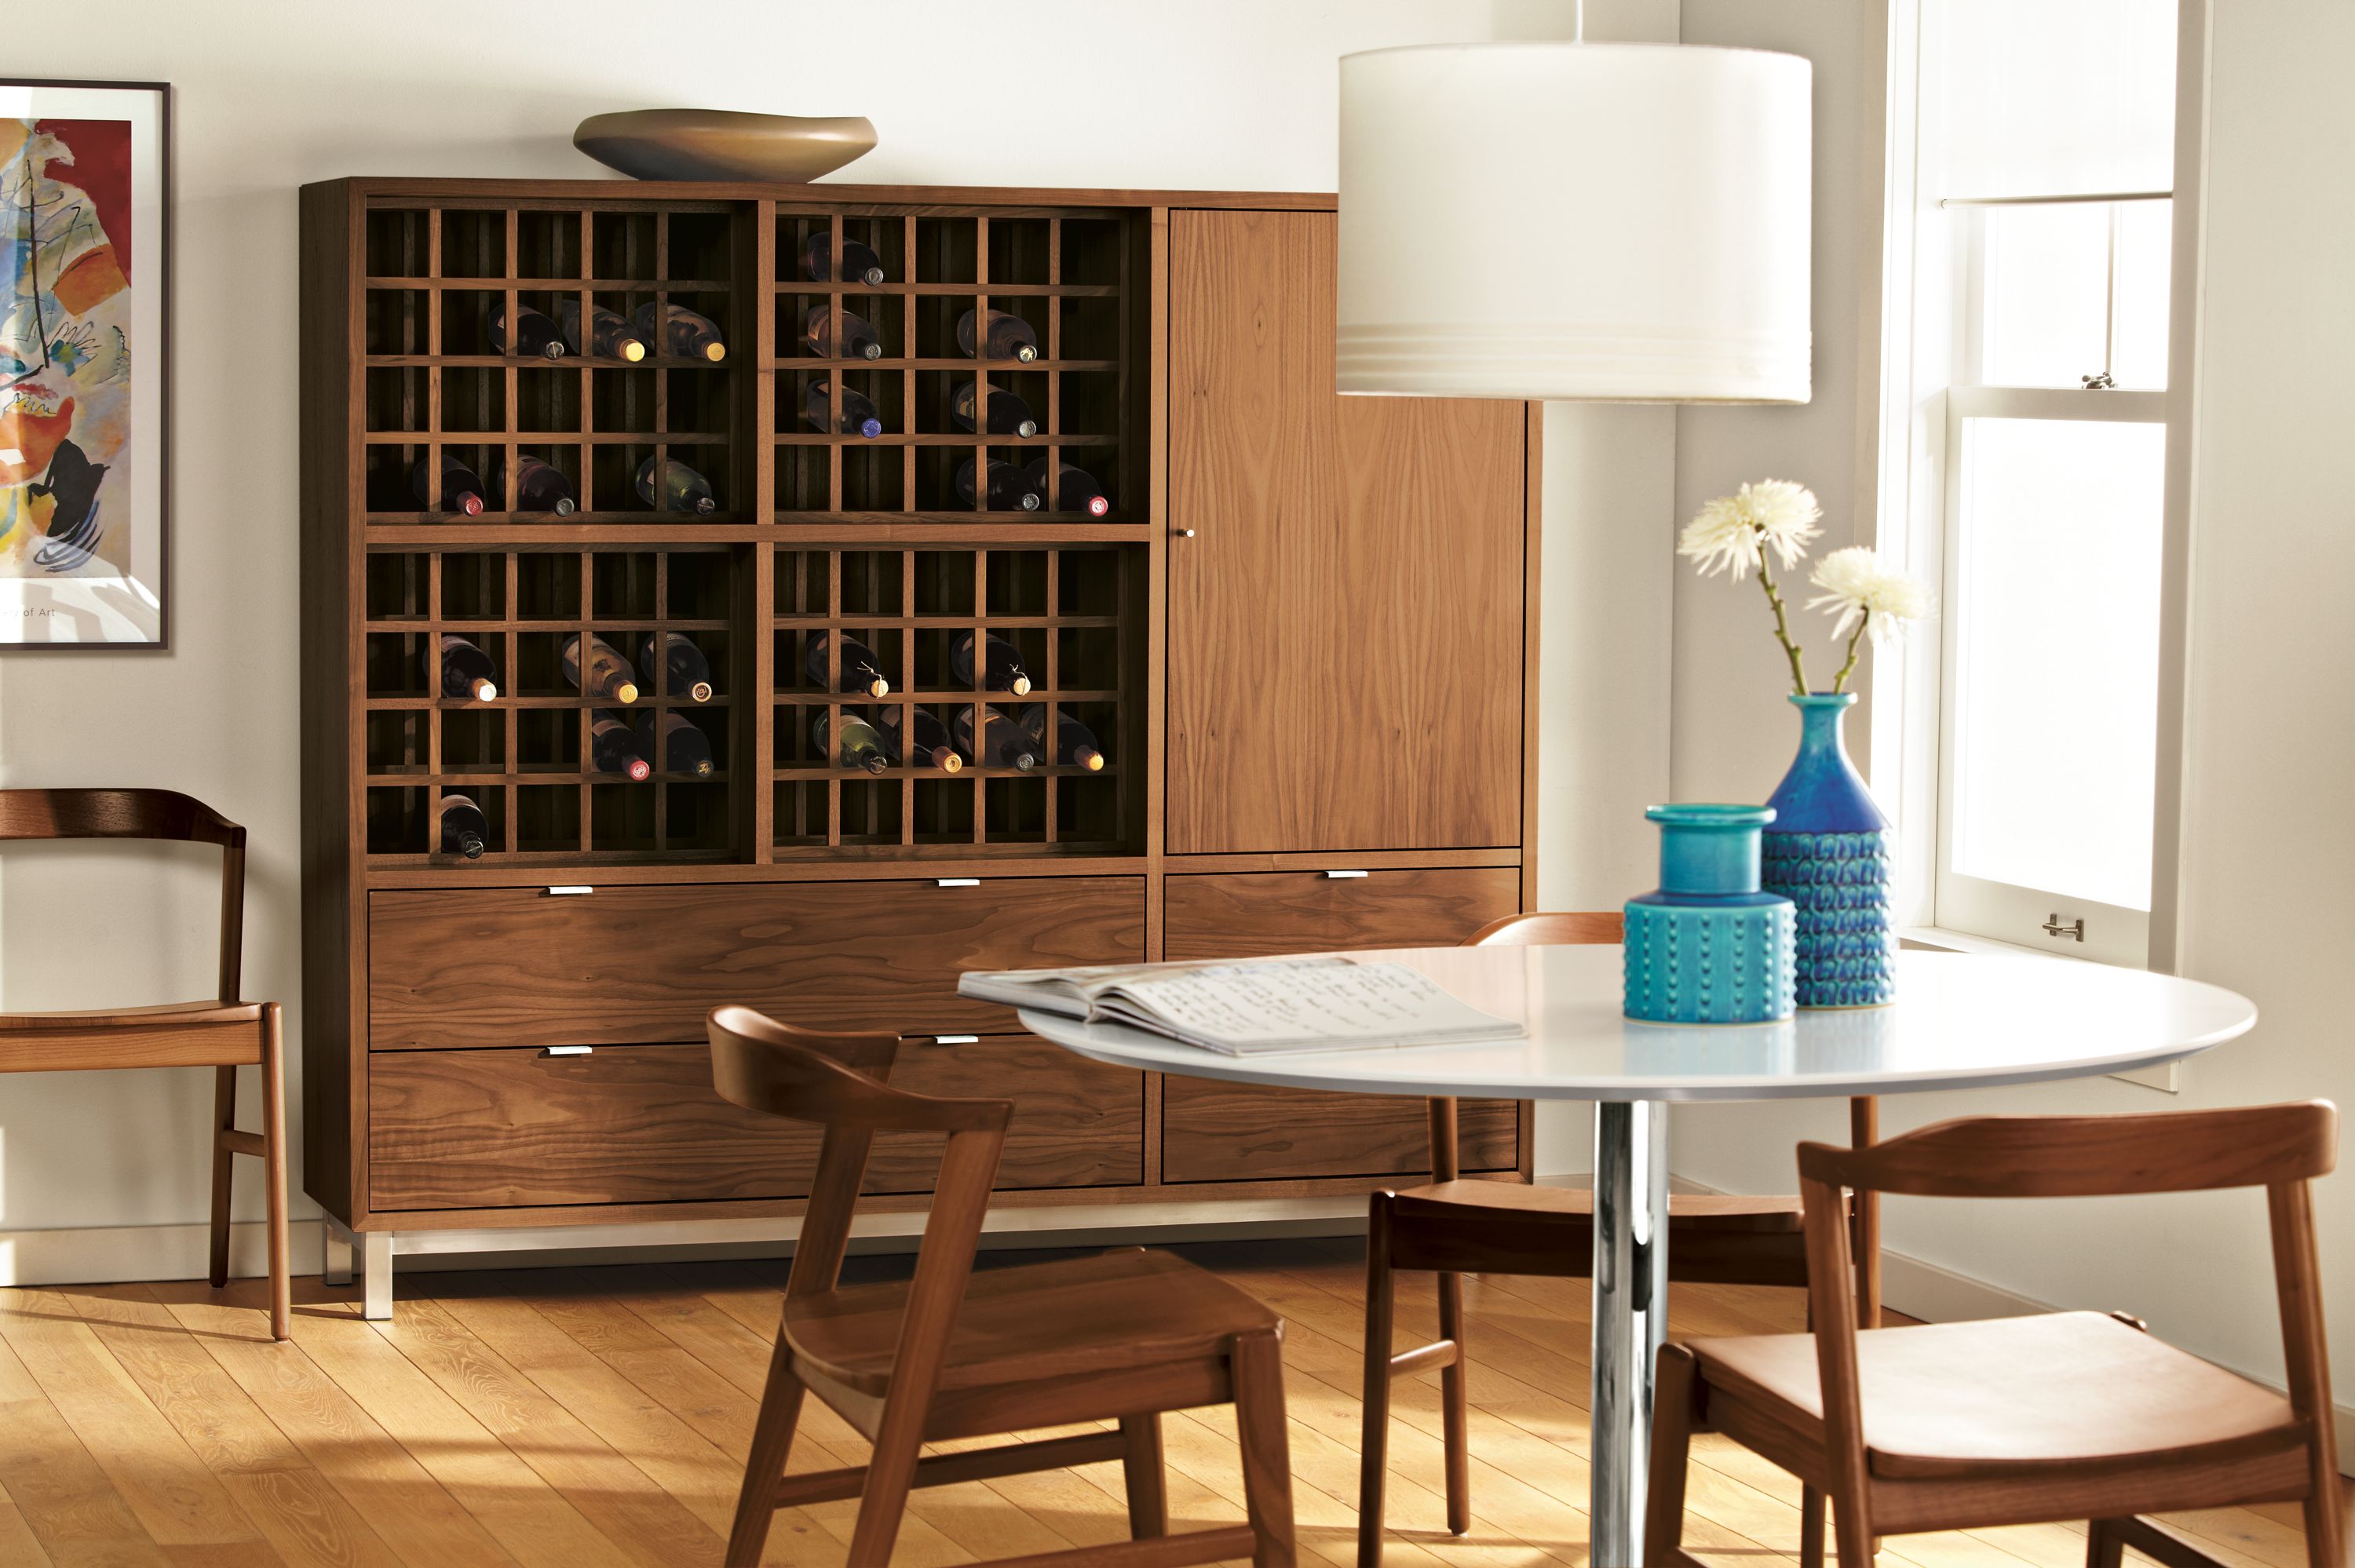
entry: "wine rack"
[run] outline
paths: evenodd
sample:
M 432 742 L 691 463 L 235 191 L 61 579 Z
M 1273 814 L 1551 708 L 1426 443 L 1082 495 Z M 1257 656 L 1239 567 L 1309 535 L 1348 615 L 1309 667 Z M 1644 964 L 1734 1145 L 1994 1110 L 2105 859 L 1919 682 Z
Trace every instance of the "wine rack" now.
M 1140 802 L 1131 784 L 1144 737 L 1135 693 L 1142 689 L 1143 562 L 1139 551 L 1122 546 L 868 550 L 779 548 L 773 556 L 773 830 L 780 859 L 886 850 L 929 855 L 1115 852 L 1133 839 Z M 975 746 L 954 773 L 904 758 L 878 776 L 846 769 L 816 742 L 816 721 L 836 736 L 847 715 L 913 732 L 920 708 L 954 735 L 962 717 L 975 737 L 986 734 L 992 716 L 1029 721 L 1038 747 L 1030 767 L 995 764 Z M 986 689 L 983 660 L 957 681 L 951 653 L 961 638 L 981 646 L 993 636 L 1017 650 L 1031 687 L 1025 694 Z M 880 698 L 839 689 L 839 653 L 847 637 L 872 651 L 890 690 Z M 1101 752 L 1095 767 L 1060 760 L 1065 724 L 1083 725 Z
M 363 671 L 364 834 L 373 863 L 469 864 L 441 848 L 434 832 L 444 794 L 464 794 L 481 807 L 490 827 L 484 862 L 514 857 L 681 860 L 725 858 L 732 849 L 730 762 L 739 754 L 731 726 L 732 609 L 746 552 L 721 547 L 511 551 L 371 551 L 366 561 Z M 712 750 L 712 771 L 700 774 L 657 769 L 644 782 L 594 768 L 589 739 L 592 715 L 607 712 L 633 729 L 645 713 L 673 712 L 702 732 Z M 583 696 L 564 673 L 565 646 L 576 637 L 584 649 L 600 638 L 634 663 L 641 689 L 628 704 Z M 694 644 L 716 676 L 714 695 L 701 702 L 674 693 L 638 652 L 648 640 L 666 649 L 673 633 Z M 500 692 L 488 701 L 444 694 L 440 670 L 444 636 L 462 638 L 489 655 Z
M 1079 468 L 1098 485 L 1108 506 L 1102 515 L 1059 505 L 1050 487 L 1030 521 L 1135 523 L 1143 511 L 1131 385 L 1141 290 L 1134 214 L 1081 209 L 1005 209 L 966 214 L 901 206 L 806 207 L 779 203 L 776 218 L 774 493 L 778 522 L 911 519 L 964 525 L 1025 514 L 990 507 L 983 482 L 993 461 L 1026 471 L 1039 461 Z M 958 344 L 958 320 L 970 311 L 977 325 L 996 312 L 1019 318 L 1035 339 L 1038 357 L 1028 361 L 969 354 Z M 813 244 L 835 258 L 855 242 L 879 259 L 884 281 L 869 284 L 829 261 L 824 281 L 807 275 Z M 992 433 L 985 410 L 992 390 L 1014 394 L 1036 420 L 1036 434 Z M 876 408 L 883 432 L 873 437 L 841 430 L 844 393 L 859 393 Z M 850 317 L 873 329 L 879 357 L 819 355 L 816 348 L 846 345 Z M 961 427 L 953 409 L 960 388 L 973 388 L 977 429 Z M 960 494 L 955 475 L 967 461 L 975 468 L 972 496 Z M 823 429 L 807 417 L 814 403 L 826 409 Z M 823 324 L 815 344 L 807 336 L 813 320 Z
M 755 313 L 742 307 L 739 255 L 750 217 L 730 204 L 673 204 L 608 209 L 517 204 L 494 207 L 376 206 L 366 214 L 363 310 L 366 521 L 373 524 L 432 523 L 476 530 L 550 523 L 745 522 L 752 515 L 741 437 Z M 714 323 L 728 351 L 721 362 L 667 355 L 658 336 L 639 361 L 580 351 L 553 360 L 499 353 L 492 338 L 491 313 L 530 309 L 555 319 L 568 303 L 587 322 L 595 308 L 632 319 L 644 306 L 687 308 Z M 411 475 L 421 458 L 436 472 L 445 452 L 455 456 L 485 482 L 485 511 L 472 516 L 429 509 L 412 490 Z M 658 486 L 652 501 L 640 496 L 635 476 L 646 461 L 685 463 L 709 482 L 716 508 L 706 515 L 676 511 Z M 570 483 L 577 512 L 517 511 L 512 479 L 525 457 L 550 463 Z

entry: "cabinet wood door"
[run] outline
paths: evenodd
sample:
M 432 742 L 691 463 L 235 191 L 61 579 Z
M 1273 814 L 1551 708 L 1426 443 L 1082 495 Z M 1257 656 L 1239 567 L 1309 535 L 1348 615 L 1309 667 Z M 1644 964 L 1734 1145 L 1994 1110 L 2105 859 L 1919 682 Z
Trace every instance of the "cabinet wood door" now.
M 1173 528 L 1195 532 L 1169 545 L 1167 843 L 1170 853 L 1508 846 L 1519 842 L 1523 733 L 1526 405 L 1513 401 L 1339 397 L 1335 393 L 1337 221 L 1332 214 L 1179 210 L 1171 215 L 1167 508 Z

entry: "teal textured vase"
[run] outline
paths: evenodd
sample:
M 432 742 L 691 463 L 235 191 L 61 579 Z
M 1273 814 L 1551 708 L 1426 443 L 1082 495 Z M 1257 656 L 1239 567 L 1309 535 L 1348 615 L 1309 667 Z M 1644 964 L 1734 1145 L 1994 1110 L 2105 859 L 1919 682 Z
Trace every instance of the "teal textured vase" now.
M 1794 906 L 1789 898 L 1761 891 L 1761 830 L 1775 813 L 1757 806 L 1693 804 L 1654 806 L 1646 814 L 1661 829 L 1661 885 L 1657 891 L 1632 899 L 1625 906 L 1624 1011 L 1630 1019 L 1673 1023 L 1753 1023 L 1790 1018 L 1794 1010 Z
M 1801 711 L 1802 729 L 1798 756 L 1768 802 L 1776 815 L 1764 833 L 1763 886 L 1792 900 L 1796 909 L 1796 1004 L 1802 1008 L 1869 1007 L 1894 1000 L 1897 940 L 1890 906 L 1892 850 L 1891 826 L 1846 754 L 1842 732 L 1845 713 L 1858 700 L 1853 693 L 1794 695 L 1789 699 Z

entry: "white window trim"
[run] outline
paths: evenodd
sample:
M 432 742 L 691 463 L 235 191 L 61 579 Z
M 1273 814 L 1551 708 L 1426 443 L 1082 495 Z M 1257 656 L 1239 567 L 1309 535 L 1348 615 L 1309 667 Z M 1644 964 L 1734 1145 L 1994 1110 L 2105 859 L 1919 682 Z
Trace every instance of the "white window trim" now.
M 2200 354 L 2198 303 L 2203 237 L 2209 0 L 2179 0 L 2169 379 L 2166 392 L 2028 392 L 1965 387 L 1949 396 L 1954 369 L 1955 255 L 1936 192 L 1922 190 L 1916 171 L 1933 155 L 1943 107 L 1935 75 L 1922 69 L 1951 0 L 1888 0 L 1877 9 L 1885 51 L 1879 81 L 1868 84 L 1866 115 L 1882 118 L 1881 166 L 1868 164 L 1861 209 L 1866 253 L 1859 292 L 1861 380 L 1857 493 L 1871 514 L 1859 520 L 1859 536 L 1946 596 L 1950 429 L 1964 413 L 2033 412 L 2033 417 L 2162 418 L 2168 428 L 2163 515 L 2151 906 L 2137 947 L 2093 953 L 2071 938 L 2017 932 L 2028 946 L 2174 972 L 2179 955 L 2191 493 L 2199 453 L 2191 418 Z M 1860 739 L 1874 792 L 1900 826 L 1895 912 L 1901 925 L 1934 927 L 1947 813 L 1941 809 L 1941 715 L 1946 693 L 1945 630 L 1874 651 L 1860 683 L 1870 721 Z

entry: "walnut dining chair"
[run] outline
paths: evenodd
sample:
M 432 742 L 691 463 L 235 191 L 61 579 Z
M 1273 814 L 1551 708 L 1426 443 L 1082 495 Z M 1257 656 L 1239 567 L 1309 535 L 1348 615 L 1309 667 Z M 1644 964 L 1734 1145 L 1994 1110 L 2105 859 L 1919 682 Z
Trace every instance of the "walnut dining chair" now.
M 1813 1333 L 1694 1340 L 1660 1351 L 1646 1539 L 1646 1568 L 1699 1568 L 1680 1545 L 1687 1460 L 1693 1432 L 1718 1431 L 1830 1496 L 1840 1568 L 1870 1568 L 1871 1541 L 1882 1535 L 2087 1519 L 2089 1568 L 2116 1568 L 2129 1545 L 2174 1568 L 2221 1568 L 2214 1560 L 2142 1515 L 2273 1501 L 2301 1503 L 2311 1568 L 2343 1568 L 2343 1525 L 2309 1182 L 2335 1167 L 2336 1108 L 2325 1101 L 2128 1116 L 1969 1118 L 1939 1123 L 1863 1150 L 1803 1143 L 1798 1153 L 1814 1314 Z M 2264 1186 L 2289 1389 L 2282 1394 L 2169 1346 L 2126 1315 L 2078 1311 L 1859 1332 L 1847 1284 L 1850 1230 L 1843 1222 L 1845 1192 L 1990 1199 L 2173 1193 Z
M 1140 1249 L 974 1273 L 972 1265 L 1012 1108 L 1009 1101 L 926 1097 L 889 1086 L 896 1034 L 805 1033 L 742 1007 L 721 1007 L 708 1018 L 716 1088 L 736 1106 L 825 1128 L 818 1165 L 788 1276 L 781 1320 L 725 1559 L 728 1568 L 757 1564 L 776 1508 L 858 1498 L 847 1568 L 885 1568 L 911 1489 L 1118 1459 L 1123 1464 L 1132 1540 L 1020 1561 L 1057 1568 L 1170 1568 L 1249 1556 L 1258 1568 L 1295 1568 L 1295 1551 L 1279 1318 L 1247 1295 L 1174 1255 Z M 879 1134 L 932 1134 L 947 1140 L 911 1280 L 843 1287 L 839 1272 L 870 1145 Z M 1160 1413 L 1227 1403 L 1235 1405 L 1248 1522 L 1168 1535 Z M 866 1467 L 784 1474 L 804 1395 L 815 1393 L 873 1444 Z M 1113 1429 L 919 1457 L 921 1444 L 1110 1420 Z
M 0 790 L 0 842 L 108 838 L 205 842 L 224 852 L 216 1000 L 82 1011 L 0 1014 L 0 1073 L 198 1066 L 216 1068 L 212 1141 L 209 1281 L 218 1288 L 228 1282 L 233 1160 L 240 1153 L 260 1159 L 265 1175 L 272 1335 L 288 1339 L 291 1301 L 283 1081 L 283 1033 L 280 1005 L 240 1000 L 246 832 L 185 793 L 150 789 L 14 789 Z M 261 1070 L 262 1130 L 257 1134 L 236 1127 L 237 1068 L 248 1064 Z
M 1459 1536 L 1470 1529 L 1466 1359 L 1461 1277 L 1464 1272 L 1585 1278 L 1592 1268 L 1593 1216 L 1591 1191 L 1460 1178 L 1457 1104 L 1452 1097 L 1429 1101 L 1431 1183 L 1374 1194 L 1369 1212 L 1358 1563 L 1360 1568 L 1380 1568 L 1384 1521 L 1389 1404 L 1392 1382 L 1440 1368 L 1445 1504 L 1449 1531 Z M 1668 1273 L 1677 1282 L 1808 1287 L 1808 1272 L 1798 1197 L 1670 1194 Z M 1623 916 L 1614 912 L 1523 913 L 1489 923 L 1465 940 L 1465 946 L 1616 944 L 1623 938 Z M 1394 1272 L 1403 1269 L 1437 1274 L 1439 1340 L 1393 1351 Z M 1866 1321 L 1878 1322 L 1880 1292 L 1877 1205 L 1867 1196 L 1854 1208 L 1857 1308 Z M 1850 1101 L 1851 1133 L 1859 1145 L 1871 1143 L 1877 1130 L 1877 1101 L 1866 1096 Z M 1803 1529 L 1819 1542 L 1823 1501 L 1810 1489 L 1803 1499 Z

